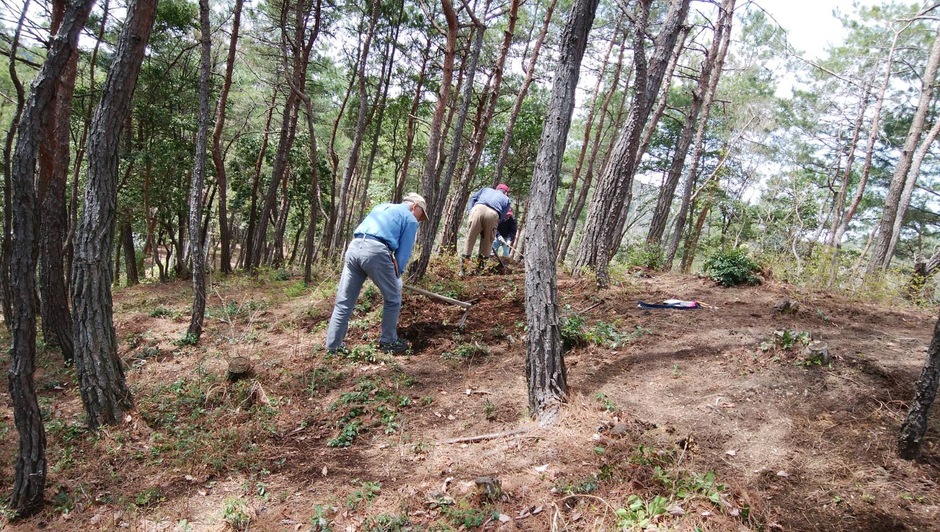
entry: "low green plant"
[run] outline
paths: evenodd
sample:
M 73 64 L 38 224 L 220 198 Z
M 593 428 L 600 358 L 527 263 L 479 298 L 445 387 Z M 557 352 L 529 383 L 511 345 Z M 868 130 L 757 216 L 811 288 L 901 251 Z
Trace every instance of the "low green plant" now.
M 560 333 L 564 349 L 569 349 L 580 346 L 587 345 L 589 341 L 589 335 L 586 329 L 584 317 L 577 313 L 571 311 L 570 306 L 565 307 L 567 315 L 563 316 L 560 321 Z
M 654 270 L 658 270 L 662 268 L 664 261 L 662 249 L 655 245 L 641 244 L 627 247 L 626 255 L 622 261 L 627 267 L 634 267 L 638 266 Z
M 285 290 L 285 295 L 290 298 L 295 298 L 303 296 L 308 293 L 309 289 L 302 279 L 288 286 Z
M 706 274 L 714 281 L 722 286 L 729 287 L 744 284 L 759 284 L 761 280 L 758 274 L 760 270 L 760 265 L 748 256 L 745 250 L 740 247 L 726 251 L 720 250 L 706 258 L 703 267 Z
M 150 313 L 150 317 L 157 318 L 172 317 L 174 313 L 166 308 L 161 306 L 156 308 Z
M 198 344 L 199 340 L 199 336 L 193 333 L 188 332 L 174 342 L 176 345 L 181 347 L 186 346 L 193 346 Z
M 314 512 L 310 519 L 311 532 L 332 532 L 331 523 L 326 514 L 330 511 L 330 508 L 320 505 L 316 505 L 314 508 Z
M 248 530 L 251 520 L 248 504 L 240 499 L 235 498 L 233 499 L 228 499 L 224 502 L 223 511 L 223 520 L 231 526 L 235 531 L 244 531 Z
M 412 530 L 410 521 L 407 515 L 398 515 L 380 514 L 376 516 L 368 517 L 363 524 L 364 528 L 367 532 L 395 532 L 399 531 Z
M 498 510 L 484 508 L 458 507 L 464 505 L 458 505 L 454 506 L 440 506 L 441 512 L 448 520 L 452 524 L 459 529 L 466 530 L 479 528 L 489 520 L 498 518 L 499 514 Z
M 618 410 L 616 405 L 605 393 L 599 392 L 595 395 L 595 399 L 601 403 L 606 411 L 610 412 L 614 412 Z
M 618 526 L 622 529 L 631 529 L 644 530 L 653 525 L 657 517 L 666 514 L 669 503 L 667 498 L 657 495 L 652 500 L 647 501 L 635 494 L 628 496 L 626 508 L 621 508 L 615 511 L 618 521 Z
M 496 419 L 496 406 L 490 401 L 486 399 L 484 406 L 484 416 L 486 420 L 492 421 Z
M 135 506 L 142 508 L 152 508 L 165 500 L 165 496 L 160 488 L 156 487 L 151 487 L 137 494 L 134 499 Z
M 381 484 L 377 482 L 367 481 L 361 484 L 359 489 L 355 490 L 346 497 L 346 507 L 352 510 L 358 509 L 363 502 L 370 502 L 376 498 L 381 492 Z

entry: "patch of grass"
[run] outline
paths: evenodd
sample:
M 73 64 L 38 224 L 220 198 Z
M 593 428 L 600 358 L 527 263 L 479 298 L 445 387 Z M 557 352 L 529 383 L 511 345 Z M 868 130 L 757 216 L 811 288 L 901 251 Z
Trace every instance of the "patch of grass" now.
M 170 318 L 174 317 L 177 313 L 166 308 L 161 306 L 159 306 L 150 312 L 150 317 L 157 318 Z
M 336 384 L 348 375 L 344 372 L 337 372 L 328 367 L 322 366 L 318 366 L 308 373 L 304 375 L 304 388 L 308 394 L 312 396 L 335 388 Z
M 290 298 L 295 298 L 300 297 L 306 295 L 310 291 L 307 285 L 301 280 L 288 286 L 285 290 L 285 295 Z
M 410 521 L 407 515 L 398 515 L 380 514 L 376 516 L 368 517 L 363 524 L 367 532 L 391 532 L 408 530 L 412 530 Z
M 166 498 L 162 491 L 159 487 L 150 487 L 139 493 L 134 498 L 134 506 L 141 508 L 151 508 L 155 507 L 165 500 Z
M 463 505 L 455 506 L 441 506 L 441 512 L 451 524 L 459 529 L 474 529 L 480 527 L 489 520 L 499 518 L 499 511 L 491 508 L 458 507 Z
M 446 360 L 457 360 L 467 362 L 473 362 L 483 358 L 489 355 L 489 348 L 485 345 L 478 342 L 462 343 L 457 345 L 453 350 L 442 352 L 441 357 Z
M 364 378 L 359 381 L 353 390 L 342 394 L 329 407 L 330 411 L 344 412 L 334 424 L 340 429 L 338 434 L 326 442 L 329 447 L 350 447 L 360 434 L 373 428 L 381 427 L 386 434 L 396 433 L 399 427 L 398 416 L 400 409 L 410 406 L 412 400 L 406 395 L 400 395 L 391 389 L 380 386 L 376 381 L 370 378 Z M 406 377 L 392 377 L 400 385 L 409 386 L 413 384 L 413 380 Z

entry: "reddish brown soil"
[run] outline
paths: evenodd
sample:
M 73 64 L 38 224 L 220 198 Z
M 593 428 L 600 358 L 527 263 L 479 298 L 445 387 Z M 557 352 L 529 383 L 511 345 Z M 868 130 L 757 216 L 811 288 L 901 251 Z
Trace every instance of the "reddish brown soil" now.
M 482 508 L 487 530 L 615 530 L 614 510 L 628 506 L 629 495 L 668 497 L 682 509 L 653 522 L 667 530 L 940 530 L 939 418 L 933 414 L 922 461 L 908 462 L 895 457 L 895 440 L 937 318 L 933 310 L 876 305 L 769 281 L 761 286 L 724 289 L 703 278 L 665 274 L 628 274 L 608 290 L 597 291 L 589 279 L 560 279 L 560 308 L 585 317 L 587 330 L 606 323 L 616 339 L 574 347 L 566 355 L 569 398 L 556 423 L 542 427 L 528 420 L 525 369 L 524 277 L 521 273 L 453 279 L 442 265 L 424 287 L 474 302 L 463 331 L 456 329 L 463 310 L 406 292 L 399 333 L 413 342 L 413 354 L 369 362 L 324 357 L 323 332 L 332 306 L 332 278 L 302 292 L 295 281 L 257 281 L 236 277 L 214 283 L 206 334 L 198 347 L 174 345 L 188 325 L 189 286 L 185 283 L 133 287 L 116 292 L 115 320 L 128 379 L 143 412 L 133 411 L 126 424 L 92 435 L 81 431 L 81 408 L 73 372 L 60 369 L 54 349 L 42 352 L 37 379 L 49 433 L 48 505 L 44 513 L 8 527 L 20 529 L 226 530 L 226 504 L 242 501 L 252 530 L 308 530 L 318 510 L 334 530 L 392 530 L 392 518 L 415 529 L 461 527 L 460 517 Z M 163 414 L 178 417 L 178 434 L 211 439 L 206 454 L 182 455 L 179 442 L 166 443 L 173 426 L 155 424 L 147 398 L 172 382 L 209 382 L 195 403 L 181 399 Z M 386 434 L 377 405 L 383 392 L 367 391 L 366 411 L 358 418 L 365 428 L 348 448 L 327 446 L 340 433 L 343 396 L 367 380 L 411 403 L 389 405 L 397 424 Z M 830 366 L 800 364 L 802 349 L 774 346 L 774 333 L 785 329 L 826 343 L 833 358 Z M 713 503 L 703 495 L 682 500 L 659 475 L 664 470 L 674 478 L 713 473 L 724 488 Z M 367 312 L 359 312 L 346 340 L 352 348 L 375 340 L 381 298 L 374 297 Z M 7 396 L 2 427 L 3 484 L 9 490 L 18 441 Z M 255 366 L 253 380 L 236 385 L 224 382 L 228 358 L 247 356 Z M 672 297 L 703 302 L 698 310 L 642 310 L 636 301 L 655 302 Z M 489 500 L 473 482 L 482 475 L 499 479 L 503 495 Z M 238 437 L 238 446 L 220 455 L 209 452 L 223 430 Z M 489 351 L 468 360 L 441 357 L 477 343 Z M 201 415 L 216 415 L 217 422 L 193 436 L 184 427 Z M 354 501 L 367 481 L 381 485 L 373 500 Z M 241 310 L 237 319 L 221 319 L 224 304 Z M 780 312 L 774 306 L 786 298 L 796 303 L 795 310 Z M 310 383 L 325 374 L 333 377 L 312 388 Z

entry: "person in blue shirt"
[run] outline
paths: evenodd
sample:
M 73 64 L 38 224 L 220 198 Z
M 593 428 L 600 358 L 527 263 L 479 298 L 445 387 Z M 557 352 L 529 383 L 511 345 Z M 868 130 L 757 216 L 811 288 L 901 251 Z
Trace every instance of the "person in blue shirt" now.
M 461 275 L 465 274 L 466 266 L 470 259 L 477 240 L 479 237 L 478 260 L 477 271 L 484 271 L 487 259 L 492 252 L 492 244 L 495 238 L 497 226 L 506 217 L 506 213 L 510 209 L 509 188 L 506 184 L 500 183 L 494 188 L 486 187 L 481 189 L 472 195 L 469 201 L 467 209 L 469 216 L 469 228 L 461 266 Z
M 508 258 L 512 244 L 515 239 L 517 231 L 517 222 L 514 216 L 511 208 L 507 211 L 505 219 L 499 222 L 497 229 L 497 238 L 493 243 L 493 254 L 496 255 L 500 253 L 500 248 L 502 248 L 502 255 Z
M 376 206 L 354 231 L 354 238 L 347 248 L 342 275 L 338 285 L 336 298 L 326 337 L 326 348 L 328 353 L 332 354 L 345 347 L 343 340 L 346 334 L 350 317 L 358 299 L 362 286 L 368 276 L 381 292 L 384 301 L 379 348 L 386 352 L 399 353 L 411 348 L 409 342 L 397 336 L 397 325 L 401 306 L 402 274 L 410 259 L 415 243 L 419 222 L 428 220 L 427 206 L 423 197 L 413 192 L 405 196 L 400 204 L 384 203 Z

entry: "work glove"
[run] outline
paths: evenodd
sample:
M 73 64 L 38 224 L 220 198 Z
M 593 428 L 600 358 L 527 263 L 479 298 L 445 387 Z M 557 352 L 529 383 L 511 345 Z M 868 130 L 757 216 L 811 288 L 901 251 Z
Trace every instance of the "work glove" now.
M 402 292 L 403 288 L 403 281 L 402 277 L 398 277 L 397 280 L 397 285 L 399 292 Z

